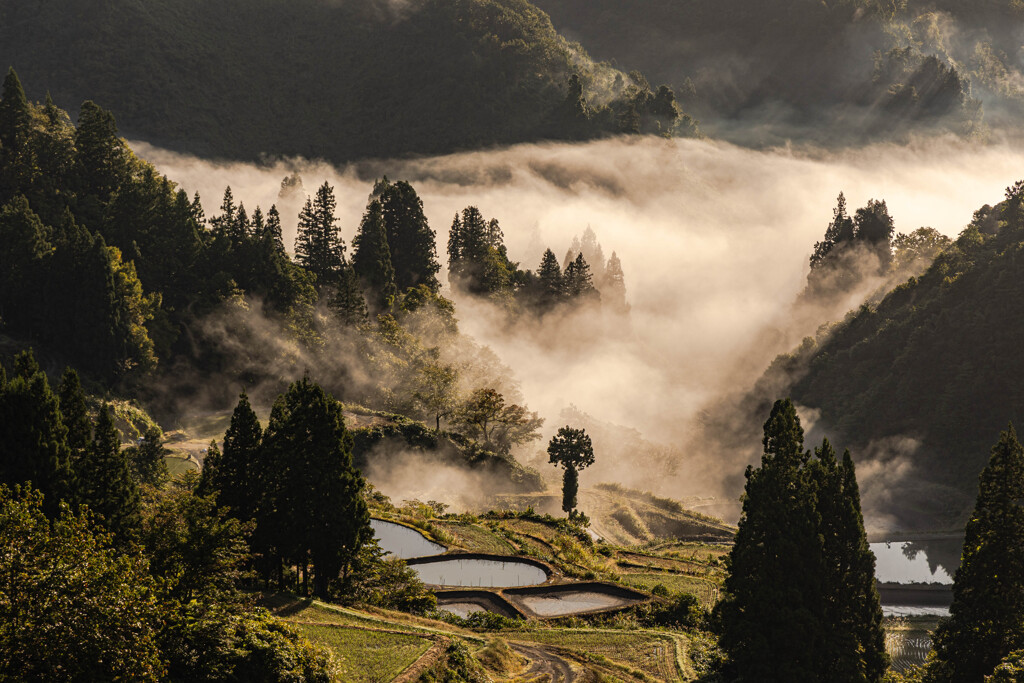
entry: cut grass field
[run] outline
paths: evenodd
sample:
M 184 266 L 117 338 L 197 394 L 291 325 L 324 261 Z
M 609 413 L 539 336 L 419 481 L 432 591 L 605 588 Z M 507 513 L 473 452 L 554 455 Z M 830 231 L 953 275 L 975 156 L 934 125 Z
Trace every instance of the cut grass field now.
M 684 575 L 663 573 L 623 573 L 621 579 L 623 584 L 646 591 L 650 591 L 659 584 L 664 586 L 672 593 L 686 592 L 694 595 L 703 607 L 710 608 L 718 601 L 720 594 L 720 587 L 718 583 L 711 580 Z
M 597 655 L 642 672 L 658 680 L 669 681 L 678 679 L 680 674 L 677 662 L 677 642 L 671 635 L 648 632 L 569 629 L 540 629 L 515 635 L 515 641 L 550 645 L 592 655 Z
M 453 538 L 457 547 L 463 551 L 496 554 L 516 554 L 516 549 L 509 541 L 495 532 L 481 525 L 445 520 L 434 520 L 433 524 L 442 529 Z
M 357 683 L 388 683 L 418 660 L 434 643 L 434 639 L 418 636 L 328 624 L 293 623 L 295 627 L 310 640 L 328 649 L 332 654 L 336 680 Z
M 175 455 L 167 455 L 165 458 L 169 473 L 172 478 L 176 478 L 188 471 L 194 471 L 199 469 L 196 462 L 187 458 Z

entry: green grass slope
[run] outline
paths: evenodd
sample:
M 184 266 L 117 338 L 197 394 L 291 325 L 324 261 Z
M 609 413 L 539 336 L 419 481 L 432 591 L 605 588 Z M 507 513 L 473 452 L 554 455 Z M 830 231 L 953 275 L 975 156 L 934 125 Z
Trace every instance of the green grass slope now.
M 610 68 L 595 66 L 578 45 L 570 44 L 553 29 L 547 16 L 525 0 L 225 0 L 217 3 L 200 0 L 69 0 L 59 3 L 0 2 L 0 65 L 14 65 L 33 99 L 42 99 L 47 87 L 57 104 L 74 112 L 88 98 L 117 113 L 123 134 L 199 155 L 254 159 L 262 155 L 300 155 L 339 162 L 360 158 L 433 153 L 538 139 L 559 132 L 570 137 L 590 133 L 551 126 L 553 113 L 566 97 L 568 76 L 579 71 L 592 94 L 609 88 L 616 74 Z

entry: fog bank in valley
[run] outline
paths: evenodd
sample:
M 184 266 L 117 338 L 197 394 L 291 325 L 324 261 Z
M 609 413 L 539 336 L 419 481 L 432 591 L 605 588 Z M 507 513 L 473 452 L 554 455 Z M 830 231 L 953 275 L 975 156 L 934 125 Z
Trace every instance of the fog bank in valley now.
M 630 448 L 612 449 L 582 476 L 582 485 L 611 479 L 674 497 L 736 494 L 719 483 L 741 473 L 743 464 L 727 454 L 709 452 L 690 439 L 700 411 L 719 395 L 751 386 L 773 357 L 856 303 L 856 298 L 794 317 L 792 304 L 805 284 L 809 254 L 831 219 L 838 192 L 845 192 L 851 212 L 871 199 L 884 199 L 901 233 L 927 225 L 954 237 L 982 204 L 1000 201 L 1005 187 L 1024 175 L 1024 150 L 933 139 L 906 146 L 874 145 L 836 155 L 783 149 L 756 151 L 708 141 L 631 138 L 576 144 L 523 145 L 506 149 L 411 160 L 366 162 L 341 168 L 295 158 L 256 165 L 204 161 L 133 142 L 138 153 L 187 190 L 200 192 L 207 215 L 216 214 L 225 186 L 249 209 L 277 204 L 285 221 L 285 244 L 292 245 L 302 196 L 280 197 L 282 178 L 298 172 L 308 194 L 325 180 L 335 186 L 342 235 L 349 244 L 364 210 L 374 177 L 410 180 L 422 198 L 444 264 L 448 228 L 455 213 L 470 204 L 500 221 L 511 260 L 535 270 L 546 246 L 562 259 L 572 240 L 590 225 L 608 257 L 614 250 L 621 259 L 631 311 L 626 321 L 590 312 L 540 324 L 512 325 L 487 303 L 455 298 L 461 330 L 494 350 L 514 370 L 528 405 L 546 418 L 543 438 L 519 458 L 552 471 L 539 453 L 570 405 L 597 421 L 635 428 L 646 442 L 658 443 L 662 457 L 632 456 Z M 885 498 L 868 490 L 866 500 Z

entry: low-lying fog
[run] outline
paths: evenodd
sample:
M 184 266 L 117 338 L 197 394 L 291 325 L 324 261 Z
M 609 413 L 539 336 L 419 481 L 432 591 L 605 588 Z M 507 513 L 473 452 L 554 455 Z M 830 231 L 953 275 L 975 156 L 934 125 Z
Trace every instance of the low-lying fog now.
M 546 418 L 544 439 L 528 450 L 538 452 L 563 421 L 559 413 L 571 403 L 598 420 L 636 428 L 648 440 L 681 447 L 696 415 L 715 395 L 749 386 L 772 358 L 826 320 L 791 319 L 791 305 L 804 284 L 810 252 L 831 219 L 838 192 L 845 192 L 851 212 L 873 198 L 886 200 L 899 232 L 928 226 L 954 237 L 982 204 L 1001 201 L 1005 187 L 1024 176 L 1024 150 L 967 144 L 956 140 L 930 140 L 907 146 L 877 145 L 836 155 L 780 149 L 759 152 L 709 141 L 636 138 L 577 144 L 524 145 L 506 149 L 413 160 L 368 162 L 343 168 L 301 160 L 286 160 L 260 165 L 209 162 L 134 143 L 137 152 L 189 192 L 200 191 L 207 216 L 215 214 L 226 185 L 249 210 L 277 203 L 286 224 L 285 245 L 294 242 L 295 220 L 303 198 L 279 198 L 282 178 L 298 171 L 308 193 L 326 180 L 335 186 L 342 235 L 349 243 L 364 210 L 374 176 L 410 180 L 422 198 L 444 263 L 448 228 L 455 213 L 470 204 L 501 222 L 510 258 L 534 270 L 547 246 L 562 259 L 573 237 L 592 227 L 607 256 L 616 251 L 622 263 L 631 310 L 627 326 L 585 320 L 510 331 L 486 305 L 457 299 L 460 329 L 491 347 L 516 372 L 528 405 Z M 592 477 L 643 486 L 674 497 L 716 495 L 711 478 L 698 480 L 680 470 L 633 462 L 608 463 Z M 714 473 L 716 464 L 694 447 L 680 456 Z M 842 310 L 821 313 L 836 318 Z

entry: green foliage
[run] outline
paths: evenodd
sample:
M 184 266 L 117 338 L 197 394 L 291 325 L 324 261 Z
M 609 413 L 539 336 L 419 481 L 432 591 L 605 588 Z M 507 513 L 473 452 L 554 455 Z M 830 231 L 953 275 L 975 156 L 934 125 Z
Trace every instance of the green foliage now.
M 344 2 L 261 0 L 255 4 L 233 0 L 214 6 L 198 0 L 173 0 L 154 9 L 119 0 L 98 9 L 81 0 L 61 9 L 6 7 L 0 23 L 0 63 L 16 65 L 28 82 L 45 84 L 64 107 L 92 97 L 123 113 L 125 126 L 140 138 L 210 157 L 304 156 L 342 162 L 363 158 L 390 158 L 536 140 L 542 137 L 579 138 L 617 131 L 609 119 L 552 122 L 552 115 L 565 100 L 569 77 L 578 73 L 586 96 L 603 102 L 619 94 L 612 84 L 617 72 L 590 59 L 582 48 L 560 37 L 545 14 L 526 0 L 430 0 L 404 5 L 383 5 L 367 0 Z M 215 75 L 198 68 L 179 69 L 182 49 L 195 64 L 220 63 L 224 69 Z M 225 33 L 216 28 L 233 23 L 240 30 Z M 76 22 L 63 22 L 67 12 L 77 17 Z M 121 40 L 130 33 L 138 40 Z
M 335 214 L 336 204 L 333 188 L 326 181 L 317 191 L 314 199 L 308 199 L 299 216 L 295 248 L 296 262 L 312 273 L 319 289 L 337 284 L 342 265 L 345 261 L 345 247 L 341 237 Z
M 515 404 L 507 404 L 503 395 L 493 389 L 484 388 L 474 391 L 458 410 L 452 420 L 454 425 L 464 430 L 465 434 L 479 441 L 486 448 L 491 448 L 502 454 L 508 454 L 513 446 L 530 442 L 539 438 L 538 432 L 543 422 L 543 418 L 538 417 L 536 413 L 529 412 L 526 407 Z
M 120 438 L 111 418 L 109 407 L 103 404 L 96 422 L 92 441 L 82 457 L 76 462 L 76 477 L 78 482 L 79 498 L 98 518 L 103 525 L 120 542 L 124 542 L 134 535 L 138 527 L 140 508 L 140 496 L 137 483 L 132 474 L 132 467 L 128 453 L 120 448 Z
M 133 476 L 137 484 L 159 487 L 163 485 L 170 477 L 165 458 L 166 450 L 163 446 L 161 432 L 156 428 L 150 428 L 142 438 L 140 443 L 125 450 L 125 454 L 130 462 Z
M 912 434 L 920 441 L 903 451 L 923 480 L 948 492 L 937 496 L 934 488 L 922 488 L 923 495 L 900 497 L 888 511 L 900 515 L 926 516 L 935 524 L 958 524 L 969 515 L 972 494 L 968 484 L 983 468 L 991 434 L 1024 413 L 1024 396 L 1014 388 L 1024 380 L 1024 361 L 1018 352 L 1024 290 L 1021 255 L 1024 226 L 1017 210 L 1017 194 L 1010 187 L 1007 202 L 980 210 L 973 221 L 952 244 L 944 247 L 922 234 L 923 241 L 942 249 L 926 272 L 894 288 L 876 305 L 850 313 L 844 321 L 829 328 L 826 335 L 779 361 L 778 370 L 788 367 L 783 383 L 797 402 L 821 410 L 821 419 L 833 427 L 837 437 L 859 448 Z M 764 380 L 776 378 L 770 370 Z M 913 248 L 901 239 L 904 250 Z
M 46 376 L 37 365 L 30 350 L 17 356 L 14 372 L 10 379 L 0 383 L 0 484 L 11 486 L 30 483 L 46 495 L 46 509 L 51 515 L 56 511 L 58 500 L 69 498 L 72 474 L 69 461 L 70 454 L 67 443 L 67 430 L 63 422 L 58 398 L 51 390 Z
M 372 537 L 367 507 L 362 495 L 364 480 L 352 463 L 352 438 L 344 424 L 341 405 L 318 385 L 305 377 L 291 385 L 275 402 L 260 449 L 257 480 L 261 489 L 257 521 L 257 541 L 263 553 L 301 565 L 312 562 L 315 570 L 314 589 L 317 596 L 326 596 L 330 585 L 351 563 L 362 545 Z
M 367 208 L 353 242 L 352 268 L 373 303 L 373 309 L 378 312 L 390 310 L 394 303 L 397 293 L 388 236 L 381 202 L 374 198 Z
M 385 177 L 374 185 L 374 194 L 379 200 L 383 209 L 383 217 L 394 275 L 394 282 L 400 292 L 423 285 L 436 294 L 439 287 L 436 275 L 440 268 L 437 258 L 434 231 L 430 228 L 423 210 L 423 204 L 413 187 L 406 181 L 391 183 Z
M 578 471 L 594 464 L 595 458 L 591 439 L 583 429 L 576 429 L 567 425 L 559 429 L 549 443 L 547 450 L 550 463 L 564 468 L 562 509 L 571 517 L 577 503 L 578 481 Z
M 1024 451 L 1011 425 L 992 449 L 991 460 L 981 474 L 976 505 L 966 529 L 961 565 L 955 576 L 950 617 L 942 620 L 933 637 L 935 657 L 929 664 L 926 681 L 945 681 L 982 682 L 1009 653 L 1024 647 L 1024 628 L 1019 617 L 1024 607 L 1024 559 L 1020 555 L 1024 548 L 1024 513 L 1019 504 L 1024 497 Z
M 435 595 L 428 590 L 415 571 L 409 568 L 403 560 L 393 557 L 382 557 L 382 552 L 376 543 L 368 543 L 363 549 L 346 586 L 340 597 L 347 602 L 356 602 L 383 608 L 418 614 L 426 614 L 436 609 L 437 603 Z
M 996 667 L 992 674 L 985 677 L 985 683 L 1021 683 L 1024 679 L 1024 650 L 1014 650 L 1006 655 Z
M 118 680 L 151 681 L 163 680 L 164 665 L 156 642 L 161 623 L 154 579 L 149 575 L 147 561 L 139 554 L 113 551 L 109 537 L 93 530 L 84 511 L 74 515 L 66 505 L 52 523 L 43 515 L 41 494 L 26 490 L 12 490 L 0 485 L 0 579 L 0 681 L 55 680 Z
M 846 453 L 841 468 L 826 440 L 813 461 L 803 449 L 803 429 L 789 399 L 776 401 L 764 429 L 764 454 L 759 469 L 748 468 L 741 520 L 729 561 L 730 573 L 724 584 L 725 596 L 717 609 L 723 650 L 728 654 L 726 676 L 742 680 L 777 681 L 810 680 L 847 680 L 880 681 L 888 665 L 881 625 L 881 610 L 874 584 L 874 559 L 867 545 L 852 462 Z

